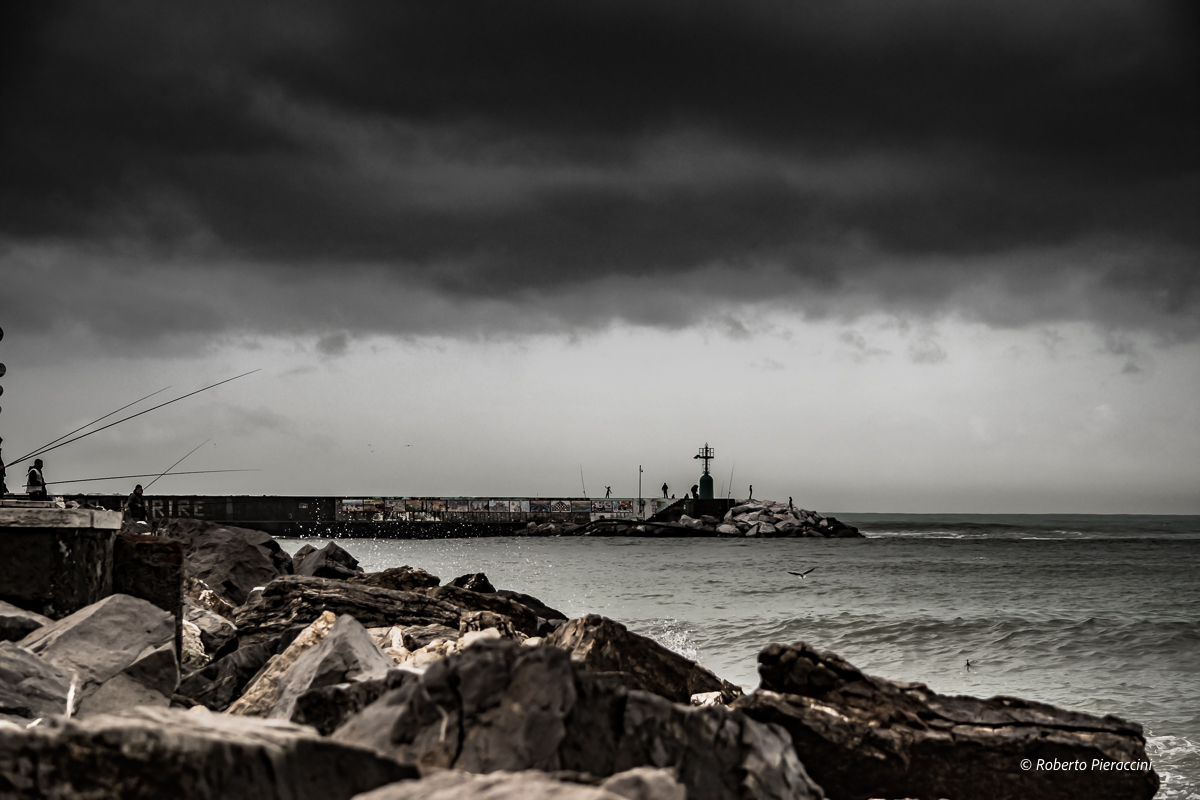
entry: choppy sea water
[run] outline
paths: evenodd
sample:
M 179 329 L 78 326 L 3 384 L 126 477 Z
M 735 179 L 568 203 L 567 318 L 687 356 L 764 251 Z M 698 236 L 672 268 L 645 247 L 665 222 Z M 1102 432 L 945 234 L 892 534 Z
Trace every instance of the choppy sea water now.
M 1200 517 L 1054 515 L 894 515 L 837 514 L 867 534 L 862 540 L 813 540 L 515 538 L 418 541 L 351 539 L 339 541 L 370 571 L 409 563 L 447 579 L 469 572 L 485 571 L 495 585 L 532 594 L 570 616 L 599 612 L 653 638 L 750 690 L 757 685 L 755 654 L 767 643 L 803 640 L 838 653 L 867 672 L 891 679 L 921 681 L 943 694 L 1012 695 L 1095 714 L 1113 714 L 1145 725 L 1151 756 L 1164 783 L 1159 798 L 1200 800 Z M 818 567 L 802 581 L 786 571 Z M 306 542 L 294 539 L 281 542 L 291 552 Z

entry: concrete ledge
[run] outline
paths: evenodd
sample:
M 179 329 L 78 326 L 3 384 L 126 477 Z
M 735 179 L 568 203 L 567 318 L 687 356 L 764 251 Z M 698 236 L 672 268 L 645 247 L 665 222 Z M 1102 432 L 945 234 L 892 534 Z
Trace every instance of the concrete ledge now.
M 24 508 L 2 507 L 0 511 L 0 528 L 20 528 L 24 529 L 37 528 L 119 530 L 122 524 L 123 512 L 87 509 Z

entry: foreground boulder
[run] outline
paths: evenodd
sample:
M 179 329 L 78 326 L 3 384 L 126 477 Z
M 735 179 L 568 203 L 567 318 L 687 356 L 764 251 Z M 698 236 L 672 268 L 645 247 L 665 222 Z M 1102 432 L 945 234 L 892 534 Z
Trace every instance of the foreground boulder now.
M 327 610 L 337 615 L 349 614 L 366 627 L 388 627 L 396 625 L 421 625 L 436 624 L 458 629 L 461 608 L 422 594 L 398 591 L 352 582 L 305 576 L 284 576 L 273 581 L 249 603 L 237 610 L 235 620 L 241 645 L 261 643 L 274 653 L 286 646 L 296 634 Z
M 561 648 L 570 652 L 574 661 L 593 672 L 614 674 L 625 686 L 652 692 L 675 702 L 689 704 L 693 695 L 717 692 L 726 704 L 742 694 L 740 688 L 721 679 L 709 670 L 646 637 L 630 632 L 624 625 L 598 615 L 589 615 L 582 618 L 566 622 L 545 639 L 545 644 Z
M 1078 800 L 1101 797 L 1149 800 L 1156 793 L 1160 780 L 1149 767 L 1141 726 L 1109 716 L 1100 718 L 1012 698 L 981 699 L 938 695 L 922 684 L 894 682 L 864 674 L 838 656 L 798 643 L 788 646 L 772 644 L 759 654 L 760 689 L 733 704 L 752 718 L 781 725 L 789 731 L 801 759 L 832 800 L 854 800 L 879 797 L 943 798 L 986 797 L 992 800 Z M 1045 763 L 1082 762 L 1087 768 L 1045 769 Z M 1146 769 L 1122 768 L 1140 762 Z
M 578 780 L 569 781 L 537 771 L 492 773 L 487 775 L 475 775 L 454 771 L 440 771 L 422 780 L 392 784 L 358 796 L 355 800 L 508 800 L 687 800 L 686 788 L 667 770 L 638 768 L 620 773 L 594 785 L 578 781 L 584 776 L 571 776 Z
M 0 641 L 18 641 L 39 628 L 51 622 L 49 618 L 35 612 L 26 610 L 4 601 L 0 600 Z
M 257 800 L 345 800 L 359 793 L 400 780 L 417 777 L 413 771 L 389 759 L 317 736 L 311 729 L 280 722 L 174 710 L 145 708 L 114 715 L 102 715 L 79 721 L 49 721 L 27 730 L 0 727 L 0 796 L 7 798 L 87 798 L 91 800 L 229 800 L 236 797 Z
M 249 644 L 238 648 L 189 675 L 181 681 L 176 693 L 191 703 L 205 706 L 214 711 L 223 711 L 243 693 L 244 689 L 272 656 L 262 644 Z
M 33 720 L 66 713 L 70 694 L 71 675 L 51 663 L 8 641 L 2 641 L 0 645 L 0 720 L 6 720 L 20 724 L 27 724 Z
M 478 773 L 535 769 L 546 771 L 570 770 L 602 777 L 642 765 L 675 769 L 691 800 L 740 800 L 824 797 L 819 788 L 808 779 L 784 730 L 757 723 L 738 712 L 720 707 L 691 709 L 646 692 L 631 691 L 609 679 L 575 669 L 567 652 L 551 647 L 524 647 L 506 639 L 490 638 L 439 661 L 356 714 L 334 733 L 333 740 L 366 747 L 422 770 L 449 768 Z
M 82 715 L 121 710 L 138 705 L 167 707 L 179 681 L 179 667 L 175 650 L 175 617 L 145 600 L 116 594 L 36 630 L 19 644 L 65 672 L 77 675 L 78 712 Z
M 169 520 L 158 533 L 182 541 L 184 548 L 184 571 L 202 581 L 216 593 L 235 607 L 244 603 L 254 588 L 265 585 L 281 575 L 290 574 L 292 570 L 292 559 L 270 535 L 260 531 L 220 525 L 199 520 L 178 518 Z
M 413 678 L 417 673 L 402 668 L 390 668 L 382 677 L 309 688 L 297 697 L 290 720 L 298 724 L 310 725 L 323 735 L 330 735 L 351 717 L 387 693 L 400 687 L 405 680 Z

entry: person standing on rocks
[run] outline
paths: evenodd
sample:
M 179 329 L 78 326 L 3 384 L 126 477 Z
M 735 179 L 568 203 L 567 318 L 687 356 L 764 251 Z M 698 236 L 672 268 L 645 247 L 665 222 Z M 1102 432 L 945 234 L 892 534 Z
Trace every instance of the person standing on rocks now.
M 47 499 L 46 484 L 43 474 L 43 459 L 36 459 L 33 466 L 30 467 L 27 474 L 26 490 L 30 500 L 43 500 Z
M 662 486 L 663 498 L 667 500 L 668 494 L 668 485 L 665 481 Z
M 8 494 L 8 489 L 6 483 L 6 472 L 3 459 L 2 450 L 0 448 L 0 495 Z M 3 440 L 0 436 L 0 444 L 2 444 Z
M 748 500 L 752 500 L 753 498 L 753 485 L 749 485 L 749 495 Z
M 135 521 L 147 521 L 147 516 L 146 503 L 143 494 L 143 488 L 139 483 L 130 495 L 125 505 L 129 518 Z
M 699 499 L 698 488 L 698 484 L 693 486 L 691 489 L 692 499 Z

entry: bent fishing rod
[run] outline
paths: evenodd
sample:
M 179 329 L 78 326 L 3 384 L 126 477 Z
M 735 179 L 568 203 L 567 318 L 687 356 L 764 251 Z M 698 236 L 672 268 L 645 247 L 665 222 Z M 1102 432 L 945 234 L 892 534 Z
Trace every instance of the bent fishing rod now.
M 36 450 L 18 459 L 3 465 L 5 468 L 28 460 L 77 441 L 137 417 L 207 390 L 260 371 L 262 369 L 256 369 L 213 384 L 190 393 L 142 411 L 62 442 Z

